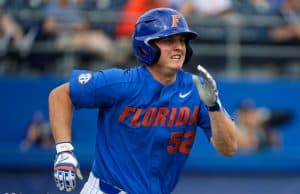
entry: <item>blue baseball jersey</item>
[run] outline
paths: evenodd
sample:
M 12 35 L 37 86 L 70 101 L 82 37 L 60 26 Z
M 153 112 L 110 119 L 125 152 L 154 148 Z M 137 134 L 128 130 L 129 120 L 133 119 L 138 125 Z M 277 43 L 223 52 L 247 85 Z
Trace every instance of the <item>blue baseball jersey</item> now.
M 120 188 L 129 193 L 149 193 L 153 194 L 170 193 L 177 183 L 187 158 L 191 151 L 195 139 L 197 127 L 201 127 L 209 139 L 211 135 L 211 130 L 208 113 L 204 104 L 200 99 L 197 90 L 192 81 L 192 75 L 182 70 L 178 71 L 176 80 L 173 84 L 166 86 L 155 80 L 145 66 L 141 66 L 125 70 L 112 69 L 95 72 L 76 70 L 72 72 L 70 83 L 70 92 L 72 101 L 75 108 L 95 108 L 99 109 L 97 125 L 95 160 L 93 164 L 92 171 L 95 176 Z

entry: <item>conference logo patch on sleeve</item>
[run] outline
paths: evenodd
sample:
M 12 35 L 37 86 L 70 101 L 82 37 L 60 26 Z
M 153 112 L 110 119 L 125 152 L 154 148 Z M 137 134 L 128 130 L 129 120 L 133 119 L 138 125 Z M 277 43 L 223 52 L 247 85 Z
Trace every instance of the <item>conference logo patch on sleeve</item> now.
M 90 73 L 83 73 L 78 76 L 78 81 L 80 84 L 84 85 L 90 81 L 92 77 L 92 74 Z

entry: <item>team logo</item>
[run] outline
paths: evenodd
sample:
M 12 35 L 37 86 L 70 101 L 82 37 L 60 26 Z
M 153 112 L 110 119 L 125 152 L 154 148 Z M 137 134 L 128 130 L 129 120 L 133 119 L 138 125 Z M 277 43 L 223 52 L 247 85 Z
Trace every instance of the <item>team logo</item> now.
M 79 75 L 78 78 L 78 82 L 83 85 L 90 81 L 91 77 L 92 79 L 92 74 L 90 73 L 83 73 Z
M 172 15 L 172 27 L 177 27 L 178 25 L 178 24 L 180 17 L 179 15 Z

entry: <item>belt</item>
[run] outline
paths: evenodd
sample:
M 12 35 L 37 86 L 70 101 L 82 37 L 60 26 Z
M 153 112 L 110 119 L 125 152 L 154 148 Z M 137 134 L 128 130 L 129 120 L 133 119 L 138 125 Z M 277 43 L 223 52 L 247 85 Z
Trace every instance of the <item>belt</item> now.
M 126 194 L 126 192 L 119 188 L 118 187 L 106 182 L 106 181 L 99 179 L 99 186 L 101 190 L 102 191 L 106 194 Z

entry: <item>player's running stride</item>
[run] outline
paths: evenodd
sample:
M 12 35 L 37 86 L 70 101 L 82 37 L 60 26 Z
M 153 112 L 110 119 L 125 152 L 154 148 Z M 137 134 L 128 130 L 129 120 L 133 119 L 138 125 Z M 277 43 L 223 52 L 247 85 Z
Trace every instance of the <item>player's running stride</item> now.
M 134 54 L 141 63 L 138 67 L 125 70 L 117 69 L 111 69 L 95 72 L 79 70 L 72 71 L 70 81 L 52 90 L 49 96 L 49 110 L 51 126 L 56 143 L 57 156 L 54 165 L 54 175 L 57 187 L 61 190 L 72 191 L 76 185 L 76 177 L 82 178 L 71 141 L 72 109 L 90 108 L 99 109 L 97 125 L 95 159 L 88 179 L 81 191 L 82 194 L 108 193 L 153 194 L 167 194 L 172 192 L 178 181 L 187 158 L 191 151 L 198 127 L 202 129 L 217 151 L 226 156 L 231 156 L 237 149 L 236 127 L 226 113 L 219 100 L 216 83 L 210 74 L 202 67 L 198 66 L 199 75 L 195 75 L 185 72 L 182 68 L 192 56 L 192 49 L 189 44 L 190 40 L 197 37 L 197 33 L 190 30 L 184 17 L 177 11 L 167 8 L 158 8 L 149 11 L 142 15 L 136 23 L 132 42 Z M 89 133 L 89 129 L 82 129 L 82 133 Z

